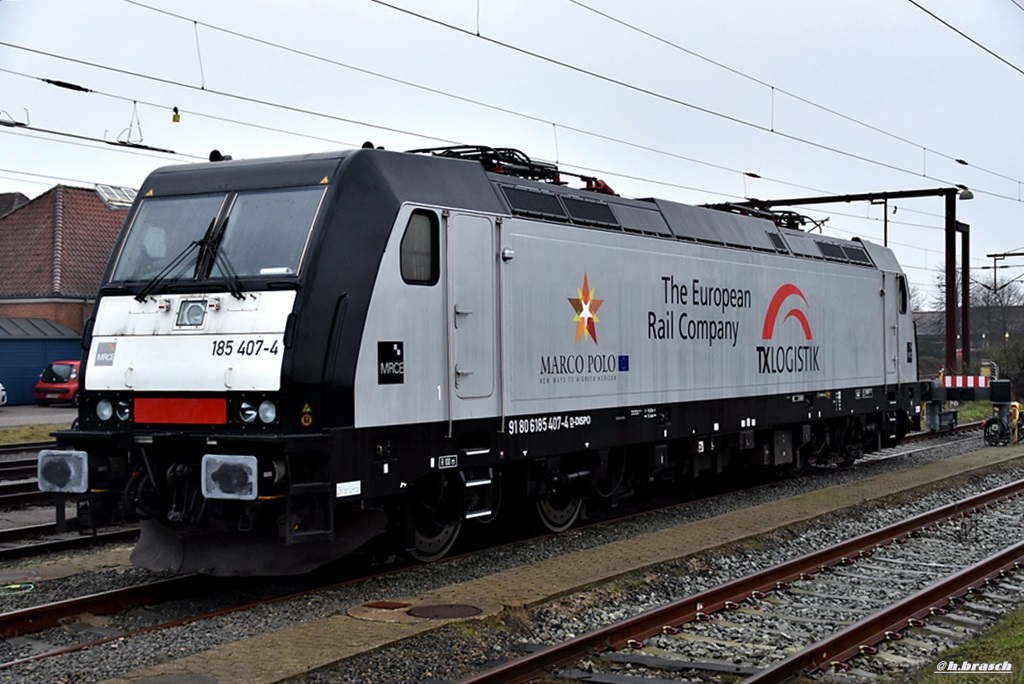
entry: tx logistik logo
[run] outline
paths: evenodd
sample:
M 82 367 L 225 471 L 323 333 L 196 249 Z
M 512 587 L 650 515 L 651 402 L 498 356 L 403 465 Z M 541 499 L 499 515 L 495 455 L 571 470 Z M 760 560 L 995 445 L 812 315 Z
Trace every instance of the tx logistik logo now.
M 800 373 L 821 371 L 818 359 L 819 346 L 807 344 L 797 345 L 767 345 L 757 346 L 758 362 L 758 373 L 765 374 Z M 810 323 L 805 312 L 799 308 L 801 300 L 804 306 L 808 304 L 807 298 L 795 284 L 787 283 L 778 288 L 772 298 L 767 310 L 762 331 L 762 340 L 773 341 L 783 305 L 789 300 L 793 305 L 781 318 L 782 323 L 793 317 L 799 324 L 804 338 L 809 343 L 813 338 Z M 790 297 L 797 297 L 800 301 L 793 302 Z
M 582 289 L 578 289 L 578 297 L 568 299 L 576 314 L 572 321 L 577 322 L 576 343 L 580 341 L 581 337 L 589 336 L 597 344 L 596 327 L 595 323 L 600 322 L 596 314 L 604 300 L 593 299 L 594 292 L 589 287 L 587 274 L 585 272 Z

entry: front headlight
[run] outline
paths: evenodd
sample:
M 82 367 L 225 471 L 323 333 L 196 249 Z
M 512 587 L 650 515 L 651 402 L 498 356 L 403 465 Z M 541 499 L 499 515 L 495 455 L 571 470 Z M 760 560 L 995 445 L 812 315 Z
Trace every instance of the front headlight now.
M 123 422 L 128 422 L 131 418 L 131 405 L 129 401 L 123 399 L 118 401 L 116 408 L 116 414 L 118 419 Z
M 258 414 L 259 412 L 259 418 L 266 424 L 272 423 L 276 418 L 276 406 L 271 400 L 265 400 L 260 404 Z
M 256 420 L 258 413 L 257 407 L 251 401 L 243 401 L 239 407 L 239 418 L 245 423 L 252 423 Z
M 113 406 L 110 401 L 106 399 L 101 399 L 96 406 L 96 416 L 102 421 L 108 421 L 113 415 Z

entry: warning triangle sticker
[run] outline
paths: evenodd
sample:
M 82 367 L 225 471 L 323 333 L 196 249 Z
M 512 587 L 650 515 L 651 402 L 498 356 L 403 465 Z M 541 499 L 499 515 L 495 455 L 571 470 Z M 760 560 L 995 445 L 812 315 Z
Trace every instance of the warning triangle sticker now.
M 306 402 L 303 407 L 301 411 L 303 413 L 310 413 L 313 411 L 312 410 L 308 402 Z

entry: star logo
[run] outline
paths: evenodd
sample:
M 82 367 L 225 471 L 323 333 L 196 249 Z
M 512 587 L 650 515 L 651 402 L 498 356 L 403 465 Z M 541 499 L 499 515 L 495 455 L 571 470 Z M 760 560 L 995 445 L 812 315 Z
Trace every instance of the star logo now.
M 572 321 L 577 322 L 576 344 L 582 337 L 589 336 L 597 344 L 596 329 L 595 325 L 599 320 L 596 315 L 604 300 L 593 299 L 594 292 L 589 287 L 587 275 L 585 272 L 582 289 L 578 289 L 578 297 L 568 299 L 576 314 Z

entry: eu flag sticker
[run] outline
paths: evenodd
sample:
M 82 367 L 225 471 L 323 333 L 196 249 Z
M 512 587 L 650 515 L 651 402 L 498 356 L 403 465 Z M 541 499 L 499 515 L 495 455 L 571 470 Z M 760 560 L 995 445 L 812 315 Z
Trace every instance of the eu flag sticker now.
M 629 355 L 618 355 L 618 372 L 629 372 Z

